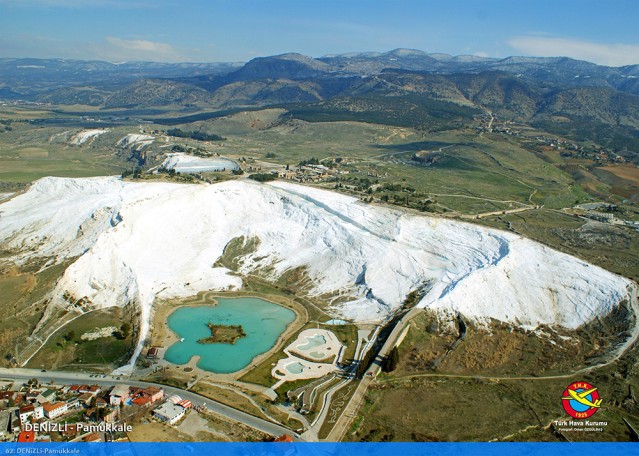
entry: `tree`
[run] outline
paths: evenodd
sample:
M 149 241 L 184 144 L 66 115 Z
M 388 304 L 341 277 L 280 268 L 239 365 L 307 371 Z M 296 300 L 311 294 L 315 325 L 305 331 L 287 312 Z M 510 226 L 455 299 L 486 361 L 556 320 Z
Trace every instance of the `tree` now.
M 75 339 L 75 333 L 72 329 L 71 331 L 64 335 L 64 339 L 68 342 L 73 341 L 71 340 Z
M 391 372 L 395 370 L 399 361 L 399 353 L 397 347 L 394 347 L 386 358 L 382 368 L 384 372 Z
M 249 175 L 249 179 L 255 180 L 259 182 L 264 182 L 271 181 L 277 179 L 277 174 L 265 173 L 255 173 L 257 174 L 253 174 Z
M 357 367 L 356 375 L 359 377 L 363 377 L 366 372 L 371 365 L 374 360 L 376 355 L 375 348 L 373 347 L 367 351 Z
M 124 322 L 121 326 L 120 328 L 123 338 L 127 338 L 130 334 L 131 330 L 131 326 L 130 323 L 126 322 Z
M 227 138 L 214 134 L 209 134 L 204 132 L 196 131 L 184 131 L 180 129 L 175 128 L 167 130 L 167 135 L 175 137 L 188 138 L 200 141 L 222 141 Z

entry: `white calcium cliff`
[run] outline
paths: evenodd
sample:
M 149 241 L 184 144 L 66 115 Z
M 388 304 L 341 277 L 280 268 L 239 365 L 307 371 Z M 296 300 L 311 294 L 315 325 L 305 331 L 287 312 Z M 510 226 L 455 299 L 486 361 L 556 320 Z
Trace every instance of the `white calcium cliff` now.
M 292 268 L 305 267 L 313 283 L 310 295 L 337 294 L 353 298 L 330 308 L 334 316 L 359 321 L 380 321 L 401 305 L 407 294 L 428 281 L 432 287 L 418 305 L 446 312 L 458 312 L 479 322 L 494 319 L 526 327 L 548 324 L 574 328 L 610 311 L 627 295 L 628 280 L 578 259 L 513 234 L 449 220 L 417 215 L 361 203 L 355 198 L 327 191 L 281 182 L 262 184 L 244 180 L 205 185 L 124 182 L 115 177 L 79 179 L 45 178 L 36 182 L 26 193 L 0 205 L 0 245 L 15 252 L 12 262 L 23 263 L 33 257 L 78 258 L 66 271 L 54 290 L 51 306 L 65 306 L 64 294 L 89 300 L 92 306 L 104 308 L 134 302 L 141 308 L 141 338 L 134 358 L 138 356 L 148 332 L 152 305 L 156 298 L 187 297 L 203 290 L 241 289 L 242 279 L 215 264 L 229 241 L 240 236 L 259 238 L 258 250 L 243 259 L 241 269 L 246 274 L 269 265 L 274 278 Z

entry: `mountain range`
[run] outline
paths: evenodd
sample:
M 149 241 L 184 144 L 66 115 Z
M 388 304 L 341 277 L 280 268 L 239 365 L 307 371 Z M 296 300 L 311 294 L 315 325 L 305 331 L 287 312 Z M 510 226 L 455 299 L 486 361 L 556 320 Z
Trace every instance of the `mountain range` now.
M 639 65 L 608 67 L 568 58 L 510 57 L 501 59 L 470 56 L 454 56 L 397 48 L 391 52 L 331 55 L 315 58 L 293 53 L 256 58 L 242 65 L 237 63 L 178 64 L 138 62 L 117 64 L 95 61 L 16 59 L 0 59 L 0 99 L 21 99 L 58 104 L 87 104 L 103 110 L 166 107 L 187 113 L 273 106 L 283 106 L 311 120 L 331 119 L 360 120 L 401 125 L 437 127 L 439 121 L 464 120 L 482 112 L 490 111 L 507 119 L 539 125 L 558 133 L 595 132 L 598 141 L 603 137 L 625 137 L 618 147 L 634 147 L 639 140 Z M 415 115 L 402 116 L 407 108 Z

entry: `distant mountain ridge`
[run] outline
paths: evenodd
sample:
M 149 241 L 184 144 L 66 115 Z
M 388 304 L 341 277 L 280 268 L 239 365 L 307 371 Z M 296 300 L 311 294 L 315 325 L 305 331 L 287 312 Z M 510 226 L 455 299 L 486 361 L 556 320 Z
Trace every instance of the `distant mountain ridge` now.
M 302 113 L 308 119 L 333 119 L 356 120 L 413 126 L 459 121 L 489 110 L 505 118 L 540 125 L 549 130 L 565 133 L 576 132 L 587 137 L 594 131 L 599 136 L 623 136 L 639 141 L 639 65 L 608 67 L 564 57 L 508 57 L 503 59 L 472 56 L 458 56 L 407 49 L 397 49 L 381 53 L 372 52 L 331 55 L 315 58 L 295 53 L 256 58 L 246 63 L 172 64 L 137 62 L 118 64 L 96 61 L 17 59 L 0 59 L 0 98 L 21 98 L 58 104 L 88 104 L 103 109 L 167 108 L 189 112 L 280 106 Z
M 113 63 L 96 60 L 45 59 L 23 58 L 0 58 L 0 89 L 7 88 L 14 92 L 13 98 L 26 96 L 58 89 L 85 85 L 114 87 L 130 83 L 143 78 L 161 78 L 192 77 L 202 74 L 222 74 L 233 70 L 242 65 L 241 63 L 177 63 L 135 62 Z
M 488 71 L 501 71 L 527 77 L 536 81 L 574 86 L 604 86 L 639 95 L 639 64 L 619 67 L 609 67 L 565 57 L 529 57 L 515 56 L 503 58 L 495 58 L 465 55 L 456 56 L 440 53 L 431 53 L 410 49 L 396 49 L 388 52 L 368 52 L 331 55 L 315 58 L 295 53 L 255 58 L 244 64 L 235 62 L 201 63 L 175 63 L 135 62 L 113 63 L 96 60 L 91 61 L 62 59 L 0 58 L 0 88 L 27 95 L 55 88 L 84 85 L 113 85 L 128 83 L 144 78 L 193 79 L 194 84 L 199 80 L 201 85 L 209 84 L 209 90 L 233 81 L 250 81 L 264 79 L 300 79 L 324 76 L 368 76 L 380 73 L 388 69 L 395 69 L 442 74 L 465 73 L 478 73 Z

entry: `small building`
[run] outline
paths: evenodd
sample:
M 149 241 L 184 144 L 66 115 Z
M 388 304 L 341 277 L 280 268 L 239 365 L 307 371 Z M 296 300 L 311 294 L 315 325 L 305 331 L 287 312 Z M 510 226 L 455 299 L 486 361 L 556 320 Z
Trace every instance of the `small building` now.
M 6 405 L 11 401 L 13 401 L 17 393 L 13 391 L 1 391 L 0 394 L 0 401 L 4 401 L 5 405 Z
M 87 392 L 88 392 L 94 396 L 94 397 L 98 395 L 101 391 L 101 387 L 97 385 L 90 385 L 89 388 Z
M 23 425 L 30 420 L 35 421 L 33 420 L 38 420 L 44 418 L 43 407 L 38 405 L 29 404 L 24 406 L 20 407 L 19 414 L 21 425 Z
M 98 395 L 99 392 L 100 394 L 101 388 L 97 385 L 82 385 L 78 388 L 78 392 L 82 394 L 87 393 L 91 394 L 94 397 Z
M 14 405 L 16 406 L 20 406 L 25 400 L 25 395 L 18 392 L 14 398 Z
M 180 406 L 185 409 L 187 410 L 192 408 L 193 406 L 193 404 L 188 400 L 183 400 L 179 402 L 176 405 Z
M 182 401 L 182 398 L 180 396 L 176 395 L 171 395 L 167 400 L 172 403 L 176 404 L 181 401 Z
M 36 399 L 37 403 L 43 404 L 49 402 L 54 402 L 56 398 L 56 391 L 51 389 L 48 389 L 38 395 Z
M 154 403 L 160 400 L 164 397 L 164 390 L 151 386 L 144 389 L 138 389 L 134 391 L 131 395 L 133 399 L 132 402 L 136 405 L 141 406 Z
M 103 442 L 103 440 L 99 433 L 91 433 L 83 438 L 83 441 L 86 442 L 90 443 L 99 442 Z
M 69 387 L 68 392 L 74 394 L 79 394 L 79 391 L 80 385 L 74 384 Z
M 93 400 L 93 396 L 89 393 L 83 393 L 77 398 L 80 403 L 85 406 L 88 407 L 90 406 Z
M 115 407 L 117 408 L 109 409 L 108 409 L 106 414 L 104 416 L 103 421 L 107 423 L 114 423 L 118 421 L 119 417 L 119 408 Z
M 149 396 L 144 395 L 140 395 L 142 396 L 135 397 L 132 401 L 133 404 L 139 406 L 145 406 L 151 404 L 151 400 Z
M 25 443 L 31 443 L 35 441 L 35 432 L 33 431 L 21 431 L 18 437 L 18 442 Z
M 43 406 L 45 416 L 50 419 L 54 419 L 64 414 L 68 411 L 68 406 L 66 402 L 59 402 L 55 403 L 45 403 Z
M 275 439 L 274 442 L 286 442 L 291 443 L 293 442 L 293 438 L 289 435 L 287 434 L 283 434 Z
M 152 386 L 151 386 L 142 391 L 144 392 L 143 393 L 149 396 L 151 400 L 152 403 L 162 399 L 164 397 L 164 393 L 163 390 Z
M 78 397 L 75 396 L 70 398 L 66 401 L 68 406 L 68 409 L 72 409 L 77 408 L 81 406 L 81 404 L 78 398 Z
M 98 397 L 95 402 L 96 407 L 99 408 L 106 408 L 108 404 L 106 400 L 102 397 Z
M 159 356 L 159 348 L 157 347 L 150 347 L 148 351 L 146 357 L 150 359 L 157 359 Z
M 115 385 L 109 394 L 109 403 L 113 406 L 117 406 L 126 401 L 129 397 L 129 385 Z
M 173 425 L 178 422 L 181 418 L 185 416 L 186 409 L 170 402 L 167 402 L 162 405 L 153 411 L 153 413 L 159 420 L 164 422 L 170 425 Z

